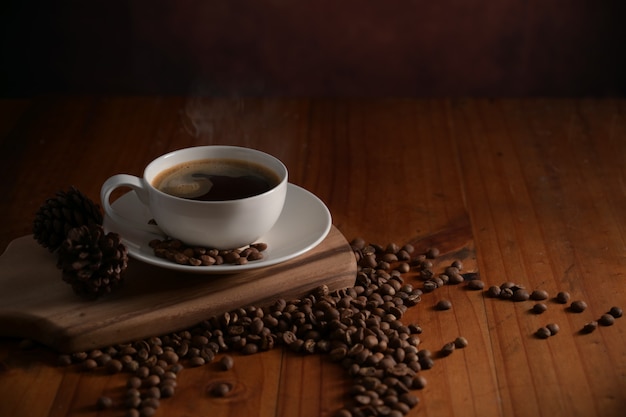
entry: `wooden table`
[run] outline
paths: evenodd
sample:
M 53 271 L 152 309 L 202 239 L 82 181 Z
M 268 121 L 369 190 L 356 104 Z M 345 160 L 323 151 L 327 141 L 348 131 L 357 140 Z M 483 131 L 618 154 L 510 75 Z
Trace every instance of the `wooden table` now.
M 590 306 L 579 315 L 550 300 L 544 315 L 529 314 L 532 302 L 513 302 L 485 297 L 483 293 L 449 285 L 425 296 L 420 304 L 409 309 L 402 321 L 422 325 L 422 346 L 435 351 L 459 335 L 467 338 L 469 346 L 435 362 L 433 369 L 422 371 L 429 384 L 417 393 L 421 400 L 410 416 L 623 416 L 626 409 L 626 317 L 586 335 L 579 332 L 585 322 L 597 319 L 612 306 L 626 307 L 626 102 L 618 100 L 529 99 L 467 100 L 224 99 L 144 97 L 43 97 L 30 100 L 0 100 L 1 167 L 0 247 L 4 248 L 14 239 L 30 233 L 34 213 L 45 199 L 72 184 L 95 199 L 104 180 L 114 173 L 126 172 L 138 175 L 151 159 L 170 150 L 193 145 L 228 144 L 255 147 L 278 156 L 290 169 L 290 181 L 312 191 L 328 205 L 335 225 L 348 240 L 358 236 L 377 244 L 414 242 L 419 251 L 434 243 L 444 252 L 465 247 L 468 270 L 476 271 L 488 286 L 510 281 L 531 289 L 543 288 L 553 295 L 564 290 Z M 175 397 L 162 401 L 156 416 L 331 416 L 346 402 L 351 380 L 343 369 L 323 355 L 300 355 L 278 348 L 260 354 L 235 357 L 236 366 L 226 375 L 209 366 L 183 370 Z M 0 416 L 119 416 L 121 411 L 99 411 L 93 406 L 100 394 L 121 395 L 127 376 L 85 373 L 55 366 L 56 353 L 44 347 L 21 349 L 19 340 L 0 338 Z M 213 398 L 206 389 L 216 379 L 228 377 L 237 387 L 227 398 Z M 560 326 L 560 333 L 547 339 L 535 338 L 534 331 L 552 321 Z M 448 312 L 432 309 L 439 298 L 448 298 L 454 307 Z

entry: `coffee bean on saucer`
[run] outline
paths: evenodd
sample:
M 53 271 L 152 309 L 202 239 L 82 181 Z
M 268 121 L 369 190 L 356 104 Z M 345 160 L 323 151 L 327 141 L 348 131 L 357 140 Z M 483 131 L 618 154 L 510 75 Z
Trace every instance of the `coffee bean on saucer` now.
M 213 248 L 208 248 L 186 245 L 178 239 L 165 239 L 163 240 L 155 239 L 148 242 L 155 256 L 174 262 L 181 265 L 202 266 L 220 265 L 223 264 L 243 265 L 250 261 L 262 260 L 264 256 L 262 252 L 268 248 L 267 244 L 262 242 L 254 243 L 243 249 L 218 250 Z

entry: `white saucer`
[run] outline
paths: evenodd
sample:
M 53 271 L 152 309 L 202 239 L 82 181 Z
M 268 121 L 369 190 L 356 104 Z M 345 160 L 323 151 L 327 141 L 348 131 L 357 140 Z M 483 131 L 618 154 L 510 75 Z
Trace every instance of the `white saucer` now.
M 119 233 L 131 257 L 159 267 L 185 272 L 207 274 L 225 274 L 234 273 L 266 267 L 287 261 L 305 253 L 318 245 L 329 233 L 332 222 L 331 215 L 327 207 L 318 197 L 306 190 L 293 184 L 288 184 L 287 196 L 283 210 L 277 222 L 269 232 L 257 240 L 268 244 L 268 248 L 264 253 L 264 258 L 244 265 L 226 265 L 198 266 L 180 265 L 155 256 L 148 244 L 153 238 L 163 239 L 163 236 L 134 229 L 126 229 L 105 215 L 104 222 L 104 230 Z M 111 204 L 115 210 L 127 219 L 147 223 L 152 217 L 149 211 L 139 200 L 134 191 L 130 191 Z

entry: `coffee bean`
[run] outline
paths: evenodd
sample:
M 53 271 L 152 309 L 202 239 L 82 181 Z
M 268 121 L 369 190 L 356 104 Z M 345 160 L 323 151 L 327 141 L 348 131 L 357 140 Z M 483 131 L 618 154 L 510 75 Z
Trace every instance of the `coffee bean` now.
M 464 348 L 468 346 L 468 340 L 464 337 L 460 336 L 455 339 L 454 344 L 456 348 Z
M 161 389 L 161 397 L 164 398 L 168 398 L 173 396 L 175 391 L 175 387 L 172 385 L 170 384 L 165 385 L 161 386 L 160 391 Z
M 423 357 L 419 359 L 419 363 L 421 368 L 425 370 L 431 369 L 434 365 L 435 363 L 432 357 L 428 356 L 429 357 Z
M 156 410 L 160 406 L 160 402 L 159 399 L 149 396 L 142 400 L 140 407 L 142 408 L 146 408 L 148 407 Z M 160 391 L 159 394 L 160 396 Z
M 71 365 L 73 361 L 71 356 L 67 354 L 61 354 L 63 355 L 59 355 L 57 359 L 57 364 L 60 366 L 67 366 Z
M 124 403 L 126 408 L 135 409 L 139 408 L 141 404 L 141 400 L 140 396 L 131 396 L 127 398 L 126 399 Z
M 105 366 L 107 371 L 107 372 L 112 374 L 121 372 L 123 369 L 123 365 L 119 360 L 115 359 L 111 359 L 111 360 L 107 362 Z
M 203 365 L 206 363 L 205 359 L 200 356 L 198 356 L 191 358 L 191 360 L 189 362 L 190 366 L 194 367 L 198 367 Z
M 177 375 L 174 371 L 170 370 L 168 371 L 166 371 L 161 377 L 162 382 L 165 382 L 169 380 L 175 380 L 177 379 Z
M 546 325 L 546 328 L 550 331 L 550 335 L 554 335 L 558 333 L 560 329 L 558 325 L 554 323 L 551 323 Z
M 455 344 L 454 342 L 450 342 L 445 344 L 440 351 L 440 353 L 444 356 L 448 356 L 454 352 L 455 348 Z
M 457 268 L 460 272 L 463 268 L 463 264 L 461 260 L 456 260 L 451 263 L 451 266 Z
M 414 408 L 419 402 L 419 398 L 415 395 L 411 393 L 405 393 L 400 396 L 399 401 L 404 403 L 408 405 L 410 408 Z
M 219 383 L 217 384 L 211 389 L 211 393 L 215 396 L 219 397 L 223 397 L 227 395 L 231 392 L 232 386 L 228 383 L 223 382 L 225 383 Z
M 260 252 L 267 250 L 268 246 L 268 244 L 263 242 L 259 242 L 249 245 L 254 248 Z
M 505 289 L 501 289 L 499 296 L 500 299 L 504 299 L 508 300 L 512 299 L 514 292 L 511 288 L 503 288 Z
M 492 298 L 497 298 L 500 296 L 501 292 L 501 288 L 498 286 L 490 286 L 487 291 L 487 296 L 491 297 Z
M 547 291 L 538 289 L 535 289 L 530 295 L 530 299 L 537 301 L 547 300 L 549 296 Z
M 440 252 L 438 248 L 432 247 L 433 248 L 429 248 L 426 252 L 426 257 L 430 259 L 433 259 L 439 256 Z
M 444 273 L 446 275 L 450 277 L 454 275 L 460 275 L 460 271 L 457 267 L 453 266 L 449 266 L 445 268 Z
M 149 406 L 145 406 L 140 409 L 140 417 L 153 417 L 156 412 L 156 408 L 151 407 Z
M 146 366 L 142 366 L 136 370 L 136 376 L 142 379 L 147 378 L 150 373 L 150 369 Z
M 452 304 L 449 300 L 445 299 L 441 299 L 443 300 L 439 300 L 435 306 L 436 309 L 441 311 L 448 310 L 452 308 Z
M 140 417 L 140 413 L 138 409 L 134 407 L 129 407 L 126 411 L 125 413 L 125 417 Z
M 447 271 L 446 272 L 445 276 L 449 277 L 448 278 L 448 284 L 452 285 L 456 285 L 460 284 L 464 282 L 464 277 L 459 273 L 458 272 L 454 273 Z M 453 267 L 452 267 L 448 269 L 452 268 L 457 269 Z M 478 284 L 474 284 L 472 285 L 476 285 Z M 479 289 L 481 288 L 476 288 Z
M 182 364 L 178 363 L 174 365 L 170 368 L 170 371 L 176 374 L 183 370 L 184 368 L 184 366 Z
M 141 387 L 142 383 L 142 379 L 137 376 L 133 376 L 128 379 L 126 387 L 127 386 L 128 388 L 132 388 L 136 389 Z
M 516 302 L 520 302 L 529 300 L 530 296 L 530 294 L 525 289 L 521 289 L 521 288 L 514 291 L 512 296 L 511 299 Z
M 484 289 L 485 283 L 484 285 L 484 281 L 475 279 L 477 280 L 472 280 L 468 281 L 467 285 L 468 289 L 473 290 L 480 290 Z
M 580 313 L 584 311 L 587 307 L 587 303 L 581 300 L 575 300 L 577 301 L 573 301 L 570 305 L 570 310 L 576 313 Z
M 622 317 L 623 313 L 623 312 L 622 308 L 616 306 L 612 306 L 608 313 L 614 317 L 614 318 L 618 318 Z
M 426 292 L 431 292 L 437 289 L 438 287 L 437 283 L 436 283 L 432 281 L 425 281 L 423 284 L 423 291 Z
M 249 355 L 257 353 L 259 349 L 258 350 L 258 345 L 257 345 L 253 343 L 246 343 L 246 345 L 241 349 L 241 353 L 244 355 Z
M 382 256 L 381 260 L 385 262 L 390 263 L 397 262 L 398 260 L 398 258 L 396 254 L 394 253 L 386 253 Z
M 93 359 L 86 359 L 83 363 L 82 361 L 82 366 L 83 370 L 88 371 L 92 370 L 98 367 L 98 366 L 97 362 Z
M 607 314 L 603 314 L 598 320 L 598 324 L 602 325 L 603 326 L 610 326 L 614 324 L 615 318 L 613 315 L 606 313 Z
M 234 359 L 229 355 L 225 355 L 219 360 L 219 365 L 222 370 L 226 371 L 231 370 L 234 365 Z
M 106 396 L 102 396 L 98 398 L 97 403 L 97 407 L 100 409 L 107 409 L 112 407 L 113 405 L 113 401 L 110 397 Z
M 161 391 L 159 387 L 158 386 L 155 386 L 151 387 L 147 390 L 145 395 L 149 398 L 160 399 L 161 397 Z
M 581 331 L 583 333 L 591 333 L 596 330 L 598 326 L 598 322 L 596 321 L 593 321 L 586 323 L 583 327 Z
M 139 389 L 141 387 L 141 383 L 139 386 L 135 388 L 135 387 L 128 388 L 126 392 L 126 398 L 139 398 L 141 397 L 141 393 Z
M 541 314 L 547 310 L 547 305 L 543 303 L 536 303 L 532 308 L 532 312 L 536 314 Z
M 555 298 L 555 301 L 559 303 L 564 304 L 568 303 L 570 299 L 570 295 L 568 292 L 560 291 L 562 292 L 558 292 Z
M 173 351 L 167 351 L 162 354 L 160 358 L 164 360 L 166 363 L 170 364 L 174 364 L 178 362 L 179 361 L 179 357 L 177 353 Z
M 552 334 L 550 330 L 546 327 L 540 327 L 535 333 L 536 337 L 543 339 L 545 339 L 551 336 Z
M 413 381 L 411 387 L 413 389 L 424 389 L 427 383 L 426 379 L 421 375 L 416 375 L 413 379 Z
M 151 387 L 159 385 L 159 384 L 161 380 L 159 376 L 154 374 L 149 376 L 143 380 L 143 385 L 146 387 Z

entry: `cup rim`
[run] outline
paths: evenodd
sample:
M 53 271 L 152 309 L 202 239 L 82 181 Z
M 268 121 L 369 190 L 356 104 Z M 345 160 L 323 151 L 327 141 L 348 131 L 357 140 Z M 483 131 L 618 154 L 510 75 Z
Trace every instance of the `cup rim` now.
M 203 145 L 177 149 L 161 155 L 154 159 L 145 167 L 142 178 L 152 192 L 156 193 L 162 197 L 169 198 L 178 201 L 183 201 L 189 204 L 206 205 L 215 205 L 234 204 L 239 202 L 257 199 L 273 193 L 288 181 L 288 170 L 284 163 L 278 158 L 270 154 L 257 149 L 240 146 L 226 145 Z M 281 180 L 272 188 L 262 193 L 251 196 L 236 199 L 222 200 L 196 200 L 175 196 L 164 192 L 153 186 L 152 181 L 156 175 L 153 175 L 152 179 L 148 181 L 147 174 L 150 168 L 155 164 L 165 159 L 173 157 L 176 154 L 183 152 L 189 152 L 194 150 L 209 149 L 225 149 L 236 150 L 246 152 L 251 152 L 272 160 L 281 168 L 282 172 L 276 172 L 276 168 L 263 165 L 278 174 Z M 207 157 L 200 157 L 187 160 L 190 161 L 208 159 Z M 233 157 L 232 159 L 243 159 L 241 158 Z

